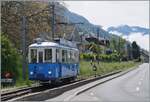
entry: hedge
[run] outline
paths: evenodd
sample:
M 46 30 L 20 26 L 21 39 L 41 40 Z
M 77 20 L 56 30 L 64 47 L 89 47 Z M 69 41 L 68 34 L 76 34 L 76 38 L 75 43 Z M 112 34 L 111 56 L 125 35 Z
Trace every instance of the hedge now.
M 108 55 L 104 54 L 89 54 L 83 53 L 81 54 L 80 55 L 80 59 L 83 60 L 88 60 L 86 61 L 92 60 L 105 61 L 119 61 L 120 56 L 116 53 L 113 53 Z

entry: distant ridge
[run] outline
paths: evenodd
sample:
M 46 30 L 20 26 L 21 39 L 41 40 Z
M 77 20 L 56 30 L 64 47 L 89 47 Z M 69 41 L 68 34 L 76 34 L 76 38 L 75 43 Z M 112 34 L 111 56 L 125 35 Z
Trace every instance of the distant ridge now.
M 108 32 L 116 32 L 120 33 L 124 35 L 128 35 L 127 36 L 131 34 L 132 33 L 142 33 L 144 35 L 149 34 L 150 29 L 142 27 L 136 26 L 122 25 L 121 25 L 117 27 L 112 26 L 107 29 Z

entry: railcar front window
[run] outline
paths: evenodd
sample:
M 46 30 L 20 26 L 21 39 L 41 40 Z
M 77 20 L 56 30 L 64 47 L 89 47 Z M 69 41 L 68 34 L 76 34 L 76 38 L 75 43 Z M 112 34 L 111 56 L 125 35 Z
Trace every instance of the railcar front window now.
M 45 62 L 52 62 L 52 49 L 45 49 Z
M 37 61 L 37 49 L 31 49 L 31 63 L 36 63 Z

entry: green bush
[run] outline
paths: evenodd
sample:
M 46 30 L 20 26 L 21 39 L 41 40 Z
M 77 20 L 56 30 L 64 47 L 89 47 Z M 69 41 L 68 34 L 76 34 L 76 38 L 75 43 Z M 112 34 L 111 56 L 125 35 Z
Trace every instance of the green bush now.
M 81 54 L 80 55 L 80 59 L 83 59 L 89 61 L 93 59 L 95 59 L 93 58 L 97 56 L 93 54 L 89 54 L 83 53 Z
M 19 54 L 18 54 L 16 49 L 14 47 L 11 42 L 5 34 L 1 34 L 1 70 L 2 74 L 4 72 L 8 72 L 12 73 L 15 79 L 19 79 L 20 73 L 21 75 L 20 71 L 21 63 L 20 65 L 21 58 Z
M 80 55 L 80 59 L 83 59 L 88 61 L 94 59 L 100 60 L 103 61 L 119 61 L 119 55 L 116 53 L 108 54 L 110 55 L 104 54 L 89 54 L 83 53 L 81 54 Z

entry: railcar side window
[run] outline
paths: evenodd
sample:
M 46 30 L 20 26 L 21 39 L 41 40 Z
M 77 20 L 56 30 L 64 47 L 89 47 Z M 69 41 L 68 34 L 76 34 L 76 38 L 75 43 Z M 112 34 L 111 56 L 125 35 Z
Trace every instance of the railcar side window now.
M 52 62 L 52 49 L 45 49 L 45 62 Z
M 56 49 L 56 62 L 59 62 L 59 49 Z
M 74 60 L 76 64 L 78 61 L 78 53 L 76 52 L 75 51 L 74 56 L 75 59 Z
M 71 51 L 68 51 L 68 63 L 72 63 L 71 58 Z
M 70 59 L 71 63 L 75 63 L 73 61 L 73 51 L 70 51 Z
M 65 63 L 67 62 L 67 50 L 62 50 L 62 62 Z
M 37 61 L 37 49 L 31 49 L 31 63 L 36 63 Z
M 65 50 L 62 50 L 62 62 L 65 62 Z
M 68 63 L 68 52 L 69 51 L 65 50 L 65 63 Z
M 73 53 L 73 63 L 76 63 L 76 61 L 75 50 Z

